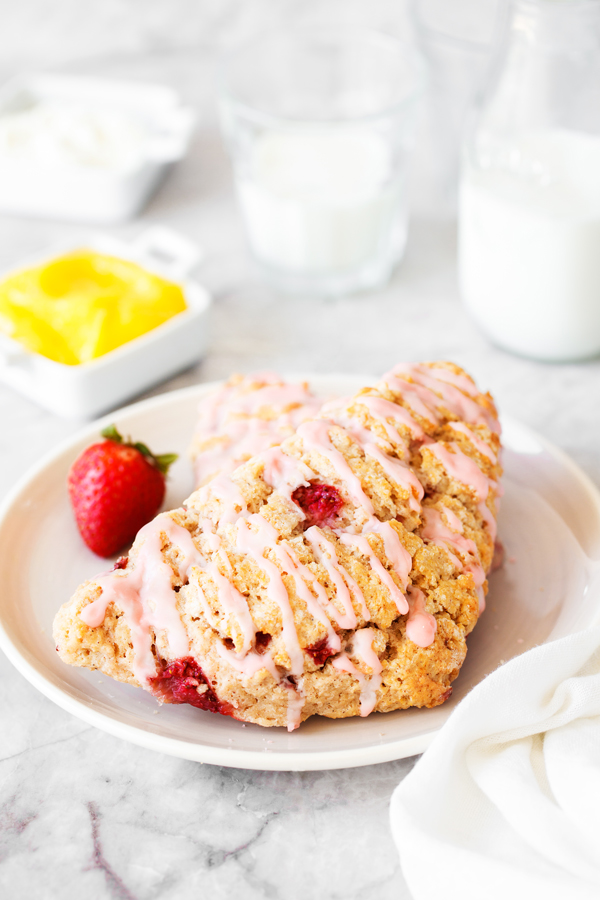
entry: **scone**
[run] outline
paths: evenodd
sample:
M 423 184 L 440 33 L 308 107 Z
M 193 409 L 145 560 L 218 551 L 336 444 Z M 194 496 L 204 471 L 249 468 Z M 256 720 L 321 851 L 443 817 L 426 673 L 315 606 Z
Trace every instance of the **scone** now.
M 312 714 L 338 718 L 412 707 L 435 707 L 446 700 L 466 655 L 466 640 L 484 606 L 496 532 L 496 511 L 500 493 L 499 426 L 493 401 L 461 369 L 449 362 L 397 366 L 375 387 L 365 388 L 351 399 L 327 404 L 318 416 L 306 420 L 279 445 L 258 453 L 231 473 L 221 473 L 191 495 L 183 508 L 161 515 L 139 532 L 125 567 L 83 584 L 56 616 L 54 634 L 63 661 L 100 670 L 121 681 L 141 686 L 166 702 L 187 703 L 260 725 L 295 728 Z
M 193 462 L 196 486 L 200 487 L 217 474 L 229 473 L 256 454 L 279 444 L 304 421 L 317 415 L 324 399 L 317 397 L 305 383 L 288 383 L 274 373 L 261 373 L 251 376 L 233 375 L 224 386 L 204 396 L 198 407 L 198 419 L 190 453 Z

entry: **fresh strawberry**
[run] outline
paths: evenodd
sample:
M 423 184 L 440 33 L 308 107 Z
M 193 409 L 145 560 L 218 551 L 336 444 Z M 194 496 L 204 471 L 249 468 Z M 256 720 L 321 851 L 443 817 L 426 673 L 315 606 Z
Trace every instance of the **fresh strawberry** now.
M 101 557 L 110 557 L 132 542 L 138 530 L 156 515 L 164 499 L 166 475 L 169 467 L 178 457 L 173 453 L 155 457 L 145 444 L 126 442 L 112 424 L 101 432 L 105 440 L 90 446 L 80 455 L 71 468 L 68 478 L 69 493 L 79 531 L 89 548 Z

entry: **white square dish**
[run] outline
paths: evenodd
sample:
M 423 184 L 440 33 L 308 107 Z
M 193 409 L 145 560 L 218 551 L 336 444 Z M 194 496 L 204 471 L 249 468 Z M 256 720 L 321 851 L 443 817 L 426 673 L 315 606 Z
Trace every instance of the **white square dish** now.
M 208 343 L 208 320 L 212 300 L 206 289 L 187 275 L 201 258 L 198 248 L 181 235 L 160 226 L 145 231 L 129 245 L 104 235 L 54 249 L 34 259 L 25 260 L 3 273 L 2 277 L 32 265 L 38 265 L 60 254 L 84 247 L 134 261 L 151 271 L 178 284 L 183 291 L 188 308 L 145 334 L 92 361 L 78 365 L 65 365 L 30 351 L 21 344 L 0 333 L 0 380 L 52 412 L 65 417 L 91 418 L 118 405 L 153 385 L 192 365 L 204 354 Z
M 143 207 L 171 164 L 184 156 L 189 145 L 195 118 L 193 110 L 183 106 L 177 93 L 166 86 L 124 82 L 74 76 L 36 74 L 12 79 L 0 91 L 0 127 L 12 120 L 14 130 L 6 134 L 0 129 L 0 210 L 25 215 L 94 223 L 114 223 L 132 217 Z M 93 150 L 106 152 L 107 134 L 98 133 L 102 119 L 113 123 L 110 130 L 115 139 L 130 125 L 135 146 L 126 158 L 100 161 L 92 158 Z M 26 115 L 45 105 L 51 105 L 48 121 L 38 122 L 38 133 L 28 131 Z M 15 123 L 14 116 L 23 114 L 26 120 Z

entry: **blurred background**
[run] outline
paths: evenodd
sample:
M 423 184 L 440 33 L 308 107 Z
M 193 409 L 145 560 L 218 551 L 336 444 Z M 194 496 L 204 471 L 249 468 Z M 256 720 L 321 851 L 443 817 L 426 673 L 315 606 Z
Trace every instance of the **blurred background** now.
M 137 218 L 102 229 L 115 237 L 129 239 L 151 224 L 167 225 L 200 246 L 206 254 L 198 276 L 214 298 L 210 347 L 202 362 L 152 392 L 268 367 L 284 372 L 381 372 L 400 359 L 450 358 L 463 365 L 517 417 L 532 422 L 564 446 L 573 447 L 571 423 L 557 421 L 548 385 L 555 382 L 586 427 L 577 378 L 567 375 L 578 368 L 533 364 L 493 348 L 467 315 L 459 300 L 456 267 L 456 201 L 459 149 L 466 118 L 484 80 L 506 4 L 499 0 L 196 0 L 52 0 L 25 0 L 0 6 L 0 81 L 27 72 L 54 72 L 158 83 L 174 88 L 198 118 L 188 151 Z M 283 296 L 263 281 L 251 260 L 234 191 L 232 170 L 219 126 L 216 102 L 215 69 L 219 54 L 271 26 L 351 24 L 380 30 L 419 45 L 430 65 L 430 87 L 421 111 L 411 182 L 411 219 L 407 252 L 388 286 L 370 293 L 332 299 Z M 61 241 L 81 242 L 99 229 L 92 225 L 1 214 L 0 219 L 0 266 L 3 270 Z M 39 410 L 29 401 L 16 404 L 11 391 L 1 391 L 0 409 L 37 432 Z M 48 446 L 75 426 L 44 414 L 44 445 Z M 582 463 L 595 470 L 597 462 L 577 452 Z
M 89 0 L 84 4 L 71 0 L 26 0 L 0 7 L 0 80 L 28 72 L 55 72 L 164 83 L 175 88 L 198 115 L 198 123 L 190 153 L 146 212 L 146 218 L 173 217 L 170 224 L 194 231 L 212 253 L 219 253 L 221 240 L 230 245 L 239 238 L 240 225 L 233 209 L 214 202 L 231 189 L 229 166 L 216 120 L 215 65 L 220 53 L 277 24 L 289 28 L 327 24 L 350 24 L 380 30 L 411 42 L 419 42 L 431 66 L 431 84 L 426 106 L 422 111 L 412 190 L 413 214 L 450 219 L 455 213 L 457 152 L 464 116 L 485 71 L 502 0 L 277 0 Z M 17 224 L 14 220 L 3 227 L 23 229 L 25 246 L 36 229 L 43 240 L 44 226 L 30 222 Z M 191 218 L 200 203 L 203 211 L 192 224 Z M 232 218 L 225 230 L 222 219 L 233 212 Z
M 431 66 L 431 90 L 421 123 L 418 160 L 414 173 L 414 211 L 441 216 L 454 214 L 457 149 L 466 110 L 485 73 L 497 24 L 502 12 L 503 0 L 300 0 L 118 0 L 78 2 L 74 0 L 26 0 L 13 8 L 6 4 L 0 11 L 0 74 L 3 80 L 22 71 L 55 71 L 159 81 L 172 85 L 201 113 L 195 151 L 205 153 L 203 170 L 212 169 L 215 154 L 219 155 L 220 139 L 216 131 L 214 69 L 218 55 L 269 28 L 347 24 L 376 29 L 410 42 L 418 41 Z

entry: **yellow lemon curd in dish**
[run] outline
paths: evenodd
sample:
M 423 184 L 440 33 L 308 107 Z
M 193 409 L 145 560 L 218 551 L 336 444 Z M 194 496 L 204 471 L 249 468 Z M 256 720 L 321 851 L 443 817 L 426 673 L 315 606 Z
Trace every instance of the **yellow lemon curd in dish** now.
M 187 308 L 180 286 L 148 271 L 134 262 L 88 250 L 78 250 L 45 263 L 11 275 L 0 283 L 0 331 L 24 345 L 29 350 L 62 364 L 76 365 L 88 362 L 146 333 Z

